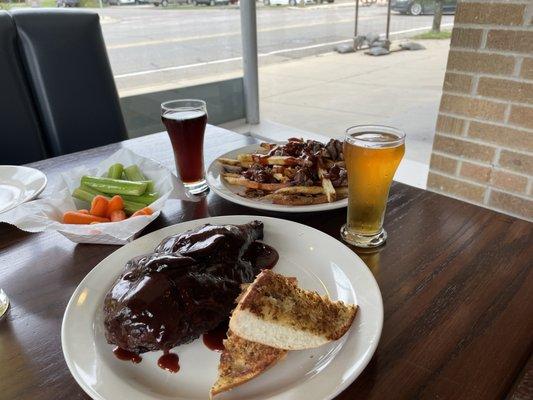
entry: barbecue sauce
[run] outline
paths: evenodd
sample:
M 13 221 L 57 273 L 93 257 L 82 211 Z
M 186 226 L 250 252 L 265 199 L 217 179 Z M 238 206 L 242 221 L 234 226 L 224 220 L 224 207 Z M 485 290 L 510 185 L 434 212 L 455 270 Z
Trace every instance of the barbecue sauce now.
M 167 350 L 165 350 L 163 355 L 158 359 L 158 366 L 163 369 L 172 373 L 176 373 L 180 370 L 179 359 L 178 355 L 174 353 L 171 353 Z
M 251 243 L 249 247 L 242 257 L 244 261 L 245 260 L 249 261 L 256 270 L 268 269 L 272 269 L 275 265 L 279 259 L 279 255 L 275 249 L 270 246 L 260 242 L 255 241 Z
M 227 333 L 229 325 L 229 319 L 227 319 L 219 324 L 216 328 L 204 333 L 202 338 L 205 346 L 211 350 L 216 351 L 223 351 L 224 349 L 223 341 L 227 338 Z
M 142 357 L 138 354 L 121 348 L 120 347 L 116 347 L 113 351 L 114 355 L 119 359 L 125 361 L 130 361 L 136 364 L 141 362 L 142 361 Z

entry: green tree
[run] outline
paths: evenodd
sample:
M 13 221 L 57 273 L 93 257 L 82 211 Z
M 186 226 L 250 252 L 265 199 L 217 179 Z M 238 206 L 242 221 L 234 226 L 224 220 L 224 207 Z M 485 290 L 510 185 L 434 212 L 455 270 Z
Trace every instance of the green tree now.
M 435 10 L 432 27 L 432 32 L 436 32 L 436 33 L 440 32 L 443 8 L 443 1 L 441 0 L 435 0 Z

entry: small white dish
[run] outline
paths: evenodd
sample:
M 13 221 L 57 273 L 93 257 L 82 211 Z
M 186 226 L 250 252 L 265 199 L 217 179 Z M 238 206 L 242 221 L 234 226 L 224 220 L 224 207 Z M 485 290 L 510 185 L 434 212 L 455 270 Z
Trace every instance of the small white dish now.
M 47 181 L 46 175 L 37 169 L 21 166 L 0 165 L 0 213 L 6 212 L 16 207 L 21 204 L 31 200 L 38 196 L 46 187 Z
M 244 192 L 245 188 L 228 184 L 221 176 L 223 169 L 222 165 L 215 160 L 208 167 L 206 180 L 209 186 L 215 193 L 227 200 L 243 206 L 264 210 L 283 212 L 313 212 L 337 209 L 347 207 L 348 203 L 348 198 L 329 203 L 299 206 L 294 206 L 274 204 L 268 201 L 255 200 L 244 197 L 238 194 Z M 217 157 L 236 159 L 238 154 L 249 153 L 255 153 L 260 149 L 260 145 L 249 145 L 226 153 Z
M 103 322 L 103 301 L 106 293 L 128 259 L 153 250 L 163 238 L 209 223 L 218 224 L 240 224 L 260 219 L 264 224 L 264 242 L 274 247 L 281 256 L 273 271 L 289 276 L 296 276 L 301 287 L 328 295 L 333 299 L 358 304 L 360 308 L 349 332 L 340 340 L 315 349 L 289 352 L 287 357 L 258 377 L 226 393 L 217 396 L 215 400 L 267 400 L 295 399 L 318 400 L 331 399 L 351 384 L 364 369 L 374 353 L 381 334 L 383 319 L 383 306 L 379 288 L 372 274 L 358 256 L 341 242 L 313 228 L 293 222 L 274 218 L 254 216 L 223 216 L 185 222 L 153 232 L 120 248 L 97 265 L 83 280 L 72 295 L 64 315 L 61 336 L 64 357 L 72 374 L 81 387 L 94 399 L 103 400 L 121 399 L 138 400 L 168 399 L 179 400 L 208 399 L 210 387 L 216 379 L 219 353 L 209 350 L 200 338 L 189 344 L 176 347 L 172 351 L 180 356 L 180 371 L 175 375 L 159 368 L 156 363 L 162 352 L 143 353 L 140 365 L 118 360 L 112 353 L 113 347 L 105 341 Z

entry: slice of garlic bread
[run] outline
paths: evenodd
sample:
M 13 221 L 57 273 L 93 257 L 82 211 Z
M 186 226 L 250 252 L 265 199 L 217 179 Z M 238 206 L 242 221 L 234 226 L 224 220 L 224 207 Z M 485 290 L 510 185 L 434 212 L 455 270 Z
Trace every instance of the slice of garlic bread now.
M 253 283 L 247 287 L 244 293 L 240 296 L 238 304 L 232 314 L 229 326 L 231 331 L 238 336 L 247 340 L 280 349 L 291 350 L 298 350 L 317 347 L 340 338 L 348 331 L 354 319 L 357 309 L 357 305 L 347 305 L 340 301 L 332 301 L 316 293 L 303 290 L 297 287 L 295 280 L 275 273 L 269 270 L 264 270 L 258 275 Z
M 227 391 L 250 380 L 263 372 L 278 361 L 286 356 L 287 351 L 274 348 L 257 343 L 251 342 L 241 338 L 229 331 L 228 337 L 224 342 L 225 349 L 221 354 L 218 370 L 218 377 L 210 392 L 210 398 L 222 392 Z

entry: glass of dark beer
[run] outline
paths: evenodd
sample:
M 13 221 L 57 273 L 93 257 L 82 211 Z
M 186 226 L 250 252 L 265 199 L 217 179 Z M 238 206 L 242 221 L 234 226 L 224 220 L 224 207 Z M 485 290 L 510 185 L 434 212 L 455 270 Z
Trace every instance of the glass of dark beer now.
M 176 170 L 184 185 L 191 193 L 198 194 L 208 189 L 205 178 L 205 174 L 203 156 L 203 146 L 205 129 L 207 121 L 207 113 L 206 104 L 203 100 L 184 99 L 165 102 L 161 104 L 161 111 L 162 121 L 166 128 L 172 144 L 176 166 Z

